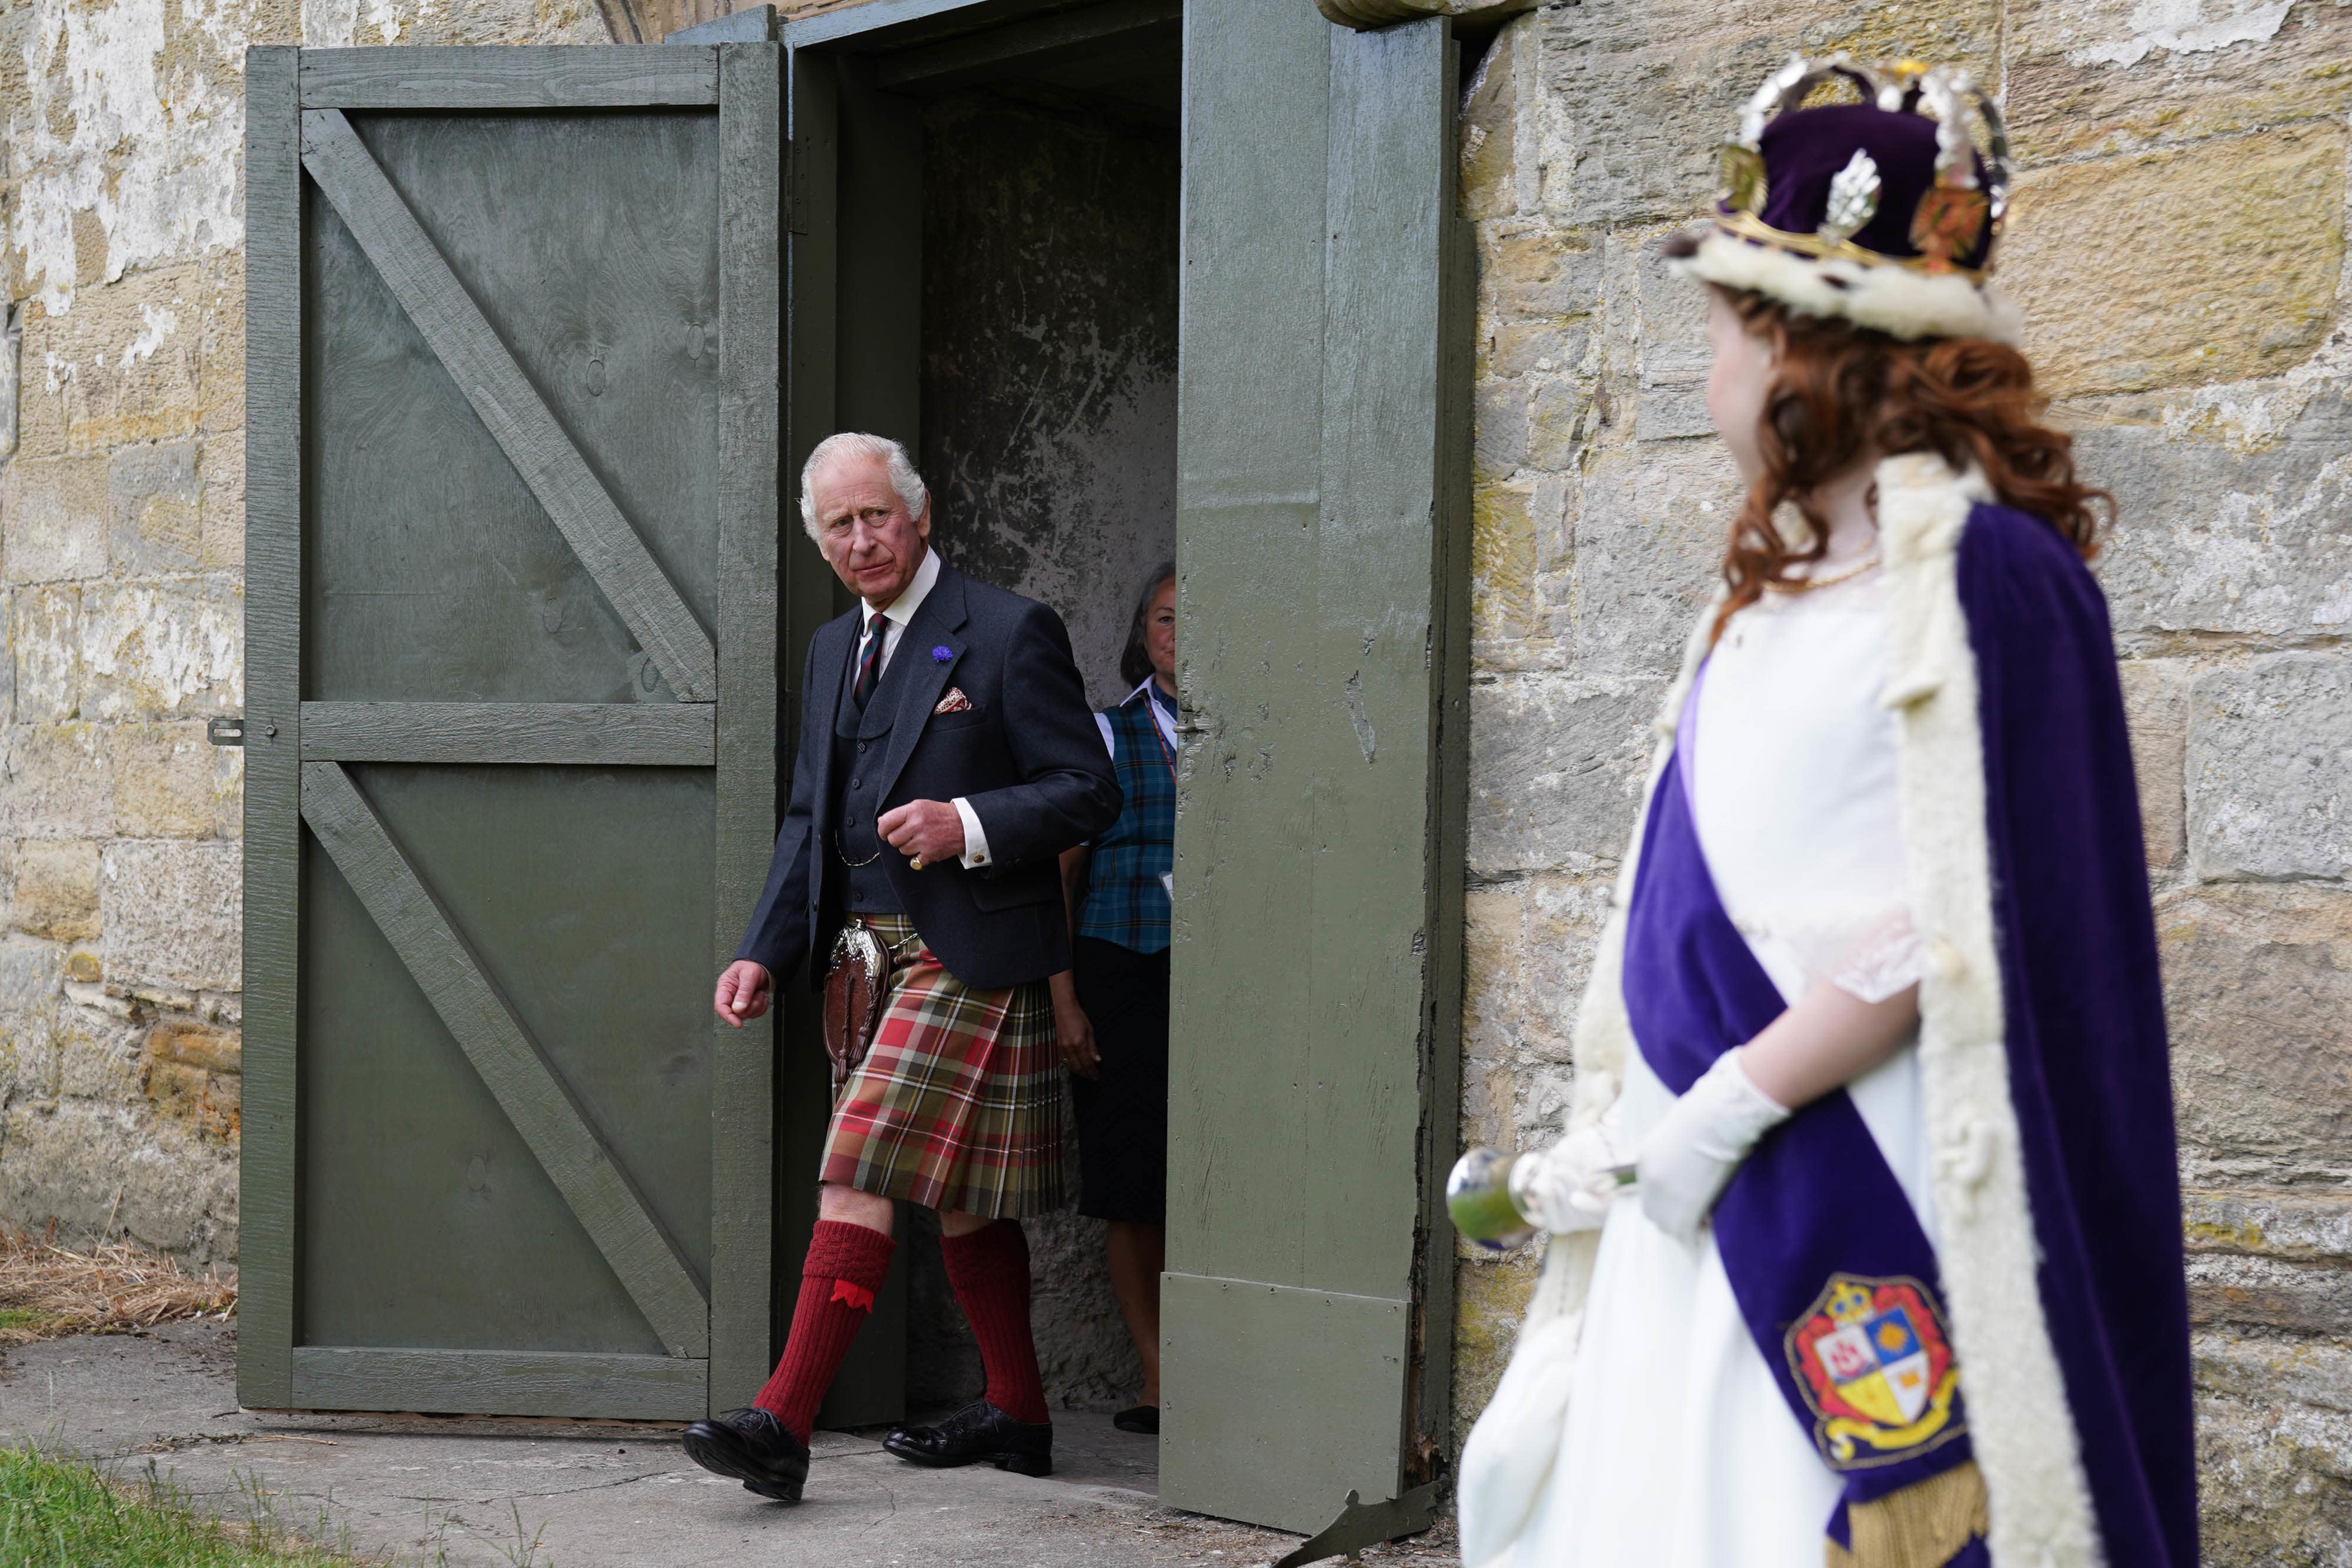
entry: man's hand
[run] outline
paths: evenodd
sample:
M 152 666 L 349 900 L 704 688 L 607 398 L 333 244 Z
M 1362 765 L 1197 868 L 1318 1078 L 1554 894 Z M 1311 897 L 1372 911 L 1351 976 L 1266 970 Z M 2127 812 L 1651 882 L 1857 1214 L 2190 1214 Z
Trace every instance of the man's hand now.
M 877 831 L 884 841 L 899 852 L 920 863 L 916 869 L 961 858 L 967 847 L 962 818 L 952 803 L 920 799 L 886 812 L 877 821 Z
M 738 960 L 730 964 L 718 980 L 713 1008 L 719 1016 L 739 1030 L 746 1019 L 762 1017 L 769 1006 L 772 980 L 769 972 L 761 965 L 751 960 Z
M 1066 970 L 1048 977 L 1055 1014 L 1056 1048 L 1065 1065 L 1079 1075 L 1092 1081 L 1099 1078 L 1099 1060 L 1091 1022 L 1077 1001 L 1072 972 Z

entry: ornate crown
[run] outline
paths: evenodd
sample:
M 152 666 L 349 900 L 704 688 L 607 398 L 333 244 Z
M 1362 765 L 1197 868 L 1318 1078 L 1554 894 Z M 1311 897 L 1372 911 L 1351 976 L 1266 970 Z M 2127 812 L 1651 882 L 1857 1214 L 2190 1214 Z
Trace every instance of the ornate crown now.
M 2007 139 L 1997 107 L 1961 70 L 1907 60 L 1867 66 L 1842 54 L 1814 60 L 1794 56 L 1750 97 L 1736 135 L 1721 148 L 1722 180 L 1711 228 L 1668 243 L 1677 271 L 1727 287 L 1763 292 L 1805 313 L 1844 317 L 1896 337 L 1981 336 L 2014 342 L 2020 324 L 2015 311 L 1990 280 L 1993 247 L 2006 214 L 2011 179 Z M 1860 101 L 1803 107 L 1815 89 L 1840 78 L 1853 87 Z

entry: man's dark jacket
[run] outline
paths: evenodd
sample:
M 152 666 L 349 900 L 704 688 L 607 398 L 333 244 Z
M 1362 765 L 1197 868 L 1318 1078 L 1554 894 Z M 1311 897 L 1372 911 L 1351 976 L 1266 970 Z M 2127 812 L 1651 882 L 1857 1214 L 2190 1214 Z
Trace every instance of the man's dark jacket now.
M 1070 967 L 1058 854 L 1110 826 L 1121 809 L 1121 789 L 1088 706 L 1063 622 L 1048 606 L 972 580 L 943 562 L 936 582 L 904 631 L 860 724 L 855 764 L 879 763 L 884 811 L 915 800 L 969 800 L 987 838 L 990 863 L 969 871 L 955 858 L 917 871 L 885 844 L 881 859 L 905 913 L 950 975 L 974 988 L 995 989 L 1041 978 Z M 849 700 L 847 671 L 866 613 L 862 607 L 824 624 L 810 641 L 793 785 L 764 891 L 736 956 L 761 963 L 779 988 L 803 969 L 815 982 L 844 918 L 846 873 L 835 844 L 840 781 L 834 777 L 835 717 Z M 970 710 L 934 714 L 935 706 L 960 688 Z

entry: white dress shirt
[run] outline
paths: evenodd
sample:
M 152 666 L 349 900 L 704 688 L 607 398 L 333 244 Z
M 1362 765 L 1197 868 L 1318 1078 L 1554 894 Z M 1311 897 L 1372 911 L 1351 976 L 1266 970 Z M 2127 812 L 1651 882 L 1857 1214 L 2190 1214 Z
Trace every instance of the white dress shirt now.
M 881 612 L 885 622 L 880 663 L 875 674 L 877 690 L 908 626 L 937 582 L 941 568 L 940 559 L 928 548 L 915 575 L 899 597 Z M 965 797 L 956 797 L 952 802 L 962 822 L 967 845 L 961 862 L 968 869 L 989 864 L 990 856 L 986 836 L 975 810 Z M 862 630 L 853 652 L 853 669 L 863 663 L 872 640 L 872 607 L 861 605 Z

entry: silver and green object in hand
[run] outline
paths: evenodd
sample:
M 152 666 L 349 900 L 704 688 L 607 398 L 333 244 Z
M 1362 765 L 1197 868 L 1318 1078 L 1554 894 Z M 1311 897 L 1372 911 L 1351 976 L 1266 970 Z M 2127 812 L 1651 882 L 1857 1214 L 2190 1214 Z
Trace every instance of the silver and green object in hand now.
M 1459 1158 L 1449 1176 L 1445 1194 L 1449 1214 L 1459 1233 L 1482 1247 L 1497 1252 L 1517 1249 L 1535 1235 L 1541 1227 L 1521 1211 L 1512 1194 L 1511 1174 L 1521 1156 L 1484 1145 L 1474 1147 Z M 1611 1168 L 1608 1173 L 1621 1188 L 1633 1184 L 1634 1166 L 1628 1165 Z

